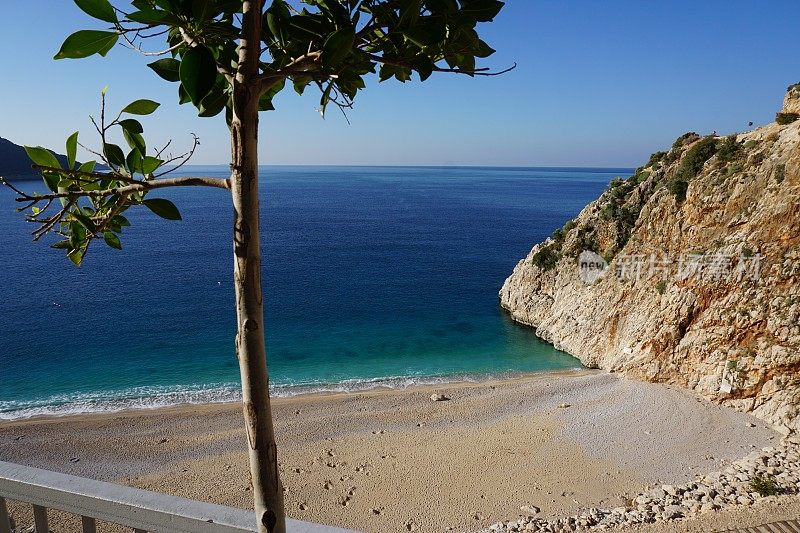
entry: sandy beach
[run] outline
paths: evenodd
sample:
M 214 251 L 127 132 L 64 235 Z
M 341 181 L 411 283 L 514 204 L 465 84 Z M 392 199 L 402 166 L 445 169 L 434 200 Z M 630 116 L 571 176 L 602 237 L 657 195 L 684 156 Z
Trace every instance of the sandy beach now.
M 696 474 L 715 470 L 755 449 L 778 443 L 780 436 L 756 418 L 708 403 L 676 388 L 626 380 L 610 374 L 584 371 L 567 373 L 531 375 L 508 380 L 346 394 L 314 395 L 275 400 L 275 418 L 287 510 L 290 517 L 372 532 L 416 531 L 425 532 L 478 530 L 500 520 L 517 518 L 526 506 L 537 506 L 544 516 L 562 516 L 590 506 L 618 506 L 649 485 L 686 482 Z M 0 459 L 242 508 L 250 505 L 244 437 L 238 404 L 175 407 L 150 411 L 7 422 L 0 425 Z M 726 513 L 704 518 L 704 523 L 724 524 Z M 447 395 L 450 401 L 431 402 L 433 392 Z M 764 517 L 776 515 L 767 503 Z M 732 523 L 742 523 L 733 514 Z

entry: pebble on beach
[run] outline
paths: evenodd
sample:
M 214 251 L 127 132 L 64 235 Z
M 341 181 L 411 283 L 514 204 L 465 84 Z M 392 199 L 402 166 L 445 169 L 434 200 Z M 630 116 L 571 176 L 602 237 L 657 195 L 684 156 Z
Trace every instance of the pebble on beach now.
M 759 500 L 781 494 L 800 494 L 800 448 L 796 442 L 787 440 L 781 446 L 764 448 L 730 464 L 724 470 L 697 476 L 694 481 L 681 485 L 662 485 L 639 494 L 631 501 L 629 506 L 606 509 L 592 508 L 578 515 L 565 518 L 548 519 L 536 518 L 527 509 L 539 511 L 536 507 L 522 506 L 521 510 L 529 515 L 514 521 L 501 522 L 491 525 L 487 531 L 494 532 L 510 531 L 557 532 L 593 530 L 684 519 L 734 506 L 750 506 Z

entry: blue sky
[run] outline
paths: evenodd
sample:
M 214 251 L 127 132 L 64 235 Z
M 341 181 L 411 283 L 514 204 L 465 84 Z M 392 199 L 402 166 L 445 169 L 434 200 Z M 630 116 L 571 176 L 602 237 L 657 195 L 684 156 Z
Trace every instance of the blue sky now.
M 800 18 L 800 4 L 794 0 L 753 1 L 737 0 L 671 1 L 557 1 L 509 0 L 496 22 L 482 26 L 485 39 L 498 51 L 485 65 L 501 68 L 518 62 L 518 69 L 501 77 L 476 79 L 440 73 L 424 83 L 373 82 L 359 97 L 350 116 L 351 126 L 334 111 L 323 121 L 315 109 L 318 96 L 312 92 L 304 98 L 287 89 L 276 101 L 277 111 L 261 114 L 260 161 L 264 164 L 509 165 L 568 166 L 639 166 L 650 153 L 667 146 L 683 131 L 726 133 L 746 129 L 748 120 L 760 124 L 773 120 L 787 85 L 800 80 L 800 42 L 793 27 Z M 199 135 L 202 144 L 193 162 L 199 164 L 226 164 L 230 146 L 223 118 L 199 119 L 190 106 L 177 106 L 176 85 L 164 82 L 144 66 L 149 60 L 119 46 L 105 58 L 52 61 L 63 39 L 76 29 L 100 28 L 68 0 L 16 0 L 6 3 L 0 29 L 4 83 L 0 84 L 0 101 L 4 102 L 0 135 L 20 144 L 39 144 L 63 151 L 64 140 L 72 131 L 81 130 L 84 141 L 93 141 L 87 115 L 98 112 L 100 88 L 109 85 L 109 106 L 116 109 L 142 96 L 161 102 L 163 107 L 144 122 L 151 144 L 172 138 L 177 147 L 188 145 L 191 131 Z

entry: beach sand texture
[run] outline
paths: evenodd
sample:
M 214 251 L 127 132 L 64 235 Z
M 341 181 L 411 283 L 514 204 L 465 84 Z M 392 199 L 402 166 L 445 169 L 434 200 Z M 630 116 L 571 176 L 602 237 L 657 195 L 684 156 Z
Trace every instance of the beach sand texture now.
M 545 516 L 565 516 L 587 506 L 617 506 L 650 484 L 682 482 L 778 441 L 779 435 L 753 417 L 705 402 L 677 388 L 625 380 L 611 374 L 586 371 L 526 376 L 507 380 L 351 394 L 313 395 L 275 400 L 275 421 L 288 516 L 370 532 L 474 530 L 523 514 L 522 506 L 537 506 Z M 181 407 L 139 412 L 18 421 L 0 424 L 0 459 L 246 509 L 251 504 L 243 428 L 238 404 Z M 451 400 L 432 402 L 431 393 L 443 393 Z M 25 517 L 27 510 L 14 505 L 14 511 Z

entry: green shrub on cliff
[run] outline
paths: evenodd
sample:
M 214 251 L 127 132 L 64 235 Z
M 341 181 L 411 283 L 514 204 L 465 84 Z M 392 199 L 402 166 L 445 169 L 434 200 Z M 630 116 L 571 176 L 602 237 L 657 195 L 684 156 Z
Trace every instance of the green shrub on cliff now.
M 550 270 L 556 265 L 560 257 L 553 243 L 544 246 L 532 256 L 532 261 L 534 265 L 543 270 Z
M 663 151 L 659 151 L 652 154 L 651 155 L 648 161 L 645 165 L 645 168 L 653 166 L 662 161 L 667 154 L 667 152 Z
M 688 181 L 676 179 L 671 181 L 667 184 L 667 188 L 675 197 L 677 202 L 679 203 L 683 202 L 686 198 L 686 193 L 688 189 Z
M 613 178 L 609 184 L 609 190 L 612 190 L 618 187 L 623 186 L 625 182 L 621 177 L 617 176 L 617 177 Z
M 619 200 L 624 199 L 627 194 L 628 194 L 629 190 L 628 186 L 623 185 L 619 185 L 611 189 L 611 194 L 612 198 Z
M 677 170 L 675 177 L 677 180 L 688 181 L 695 177 L 702 169 L 706 161 L 715 155 L 717 149 L 716 144 L 716 139 L 712 136 L 707 136 L 694 144 L 686 153 Z
M 566 237 L 566 234 L 563 228 L 559 228 L 554 231 L 552 235 L 552 239 L 559 245 L 559 247 L 562 245 Z
M 605 220 L 609 220 L 615 218 L 617 211 L 617 206 L 612 202 L 610 202 L 601 209 L 600 214 L 601 219 Z
M 583 227 L 578 231 L 576 241 L 578 252 L 585 250 L 594 251 L 598 248 L 597 239 L 592 229 L 587 228 Z
M 718 144 L 717 151 L 717 155 L 720 162 L 727 162 L 733 160 L 740 154 L 742 146 L 741 144 L 737 142 L 735 135 L 730 135 Z
M 687 132 L 680 136 L 675 141 L 672 146 L 673 149 L 679 149 L 690 139 L 699 135 L 695 132 Z
M 741 163 L 737 162 L 733 163 L 727 167 L 727 175 L 730 176 L 742 171 L 743 168 Z
M 783 182 L 785 178 L 785 164 L 780 164 L 775 167 L 774 174 L 777 183 L 779 183 L 779 184 Z
M 619 208 L 617 215 L 617 220 L 626 228 L 633 228 L 637 219 L 640 213 L 625 206 Z
M 776 123 L 780 125 L 786 125 L 792 123 L 800 118 L 800 114 L 796 113 L 788 113 L 780 112 L 776 114 Z

